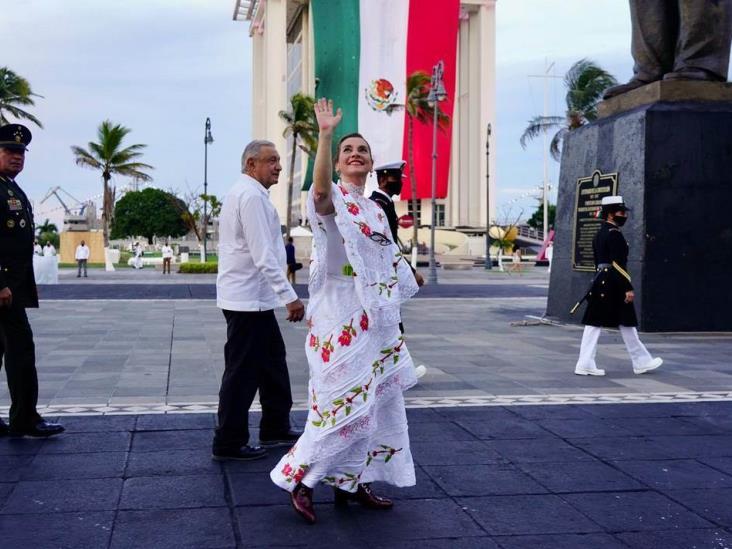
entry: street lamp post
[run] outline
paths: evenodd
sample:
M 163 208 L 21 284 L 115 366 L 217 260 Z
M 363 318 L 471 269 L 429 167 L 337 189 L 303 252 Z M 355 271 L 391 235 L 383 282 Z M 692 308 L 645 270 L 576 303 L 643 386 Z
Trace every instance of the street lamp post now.
M 490 148 L 490 141 L 492 130 L 490 122 L 487 127 L 486 150 L 486 226 L 485 241 L 486 239 L 485 250 L 485 270 L 492 270 L 492 261 L 490 255 L 490 249 L 491 243 L 490 234 L 490 164 L 489 160 Z
M 439 103 L 447 99 L 447 92 L 445 88 L 443 79 L 444 71 L 444 63 L 441 59 L 433 68 L 431 81 L 431 85 L 427 100 L 433 108 L 433 137 L 431 197 L 431 236 L 428 283 L 437 284 L 438 280 L 436 267 L 435 254 L 435 233 L 437 216 L 436 209 L 436 184 L 437 172 L 436 172 L 438 152 L 437 151 L 437 133 L 438 125 Z
M 207 117 L 205 123 L 204 150 L 204 188 L 203 233 L 202 237 L 203 257 L 203 263 L 207 262 L 207 232 L 208 228 L 207 205 L 208 200 L 207 185 L 207 155 L 208 145 L 214 142 L 211 132 L 211 123 L 210 118 Z

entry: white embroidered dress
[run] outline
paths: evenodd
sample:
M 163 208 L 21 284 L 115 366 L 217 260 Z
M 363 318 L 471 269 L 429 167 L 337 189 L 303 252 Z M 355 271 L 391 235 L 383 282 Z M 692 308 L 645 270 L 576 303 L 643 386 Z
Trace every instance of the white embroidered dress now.
M 306 352 L 310 370 L 308 419 L 303 435 L 270 473 L 273 483 L 291 492 L 299 481 L 312 488 L 320 481 L 354 493 L 359 483 L 382 481 L 398 486 L 415 485 L 414 463 L 411 456 L 403 392 L 416 383 L 413 364 L 399 329 L 399 305 L 418 291 L 414 276 L 396 245 L 384 235 L 391 235 L 384 214 L 377 204 L 363 196 L 363 188 L 341 183 L 333 186 L 332 197 L 336 214 L 324 216 L 316 215 L 312 193 L 308 197 L 308 216 L 314 231 L 314 260 L 311 267 L 307 316 L 310 330 L 306 340 Z

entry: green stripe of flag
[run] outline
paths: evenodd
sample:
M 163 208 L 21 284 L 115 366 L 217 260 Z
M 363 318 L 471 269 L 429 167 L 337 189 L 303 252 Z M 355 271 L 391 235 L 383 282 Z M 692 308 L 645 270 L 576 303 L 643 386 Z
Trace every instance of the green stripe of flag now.
M 358 99 L 360 48 L 360 20 L 359 0 L 311 0 L 313 21 L 316 88 L 316 98 L 325 97 L 333 100 L 335 107 L 340 107 L 345 115 L 334 136 L 334 143 L 338 141 L 342 135 L 358 131 Z

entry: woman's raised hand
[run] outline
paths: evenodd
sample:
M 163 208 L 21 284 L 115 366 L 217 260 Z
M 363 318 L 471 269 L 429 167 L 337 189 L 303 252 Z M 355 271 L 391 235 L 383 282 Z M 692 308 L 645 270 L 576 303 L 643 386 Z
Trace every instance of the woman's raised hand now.
M 314 109 L 320 132 L 322 133 L 331 132 L 335 129 L 342 119 L 342 112 L 339 107 L 334 115 L 333 108 L 333 101 L 321 97 L 315 104 Z

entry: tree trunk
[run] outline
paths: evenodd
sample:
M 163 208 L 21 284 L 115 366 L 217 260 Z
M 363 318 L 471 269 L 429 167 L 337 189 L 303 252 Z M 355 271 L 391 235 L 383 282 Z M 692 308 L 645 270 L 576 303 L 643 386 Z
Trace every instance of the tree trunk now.
M 409 168 L 411 188 L 411 196 L 410 200 L 412 205 L 413 227 L 412 245 L 413 249 L 418 249 L 418 227 L 419 221 L 417 213 L 417 206 L 418 202 L 417 197 L 417 186 L 414 161 L 413 122 L 413 118 L 408 115 L 408 152 Z
M 102 213 L 103 235 L 104 247 L 109 248 L 109 227 L 111 215 L 110 216 L 111 209 L 109 184 L 110 176 L 105 173 L 103 176 L 103 204 Z
M 297 141 L 298 136 L 297 133 L 293 133 L 292 153 L 290 163 L 290 169 L 288 185 L 287 206 L 285 222 L 286 230 L 286 237 L 289 238 L 290 236 L 292 216 L 292 199 L 294 183 L 294 173 L 296 157 Z
M 113 194 L 110 188 L 109 183 L 111 176 L 106 170 L 103 173 L 103 180 L 104 184 L 103 195 L 102 221 L 103 227 L 104 254 L 105 268 L 106 271 L 115 271 L 114 266 L 110 258 L 109 241 L 109 230 L 112 217 L 113 199 Z

